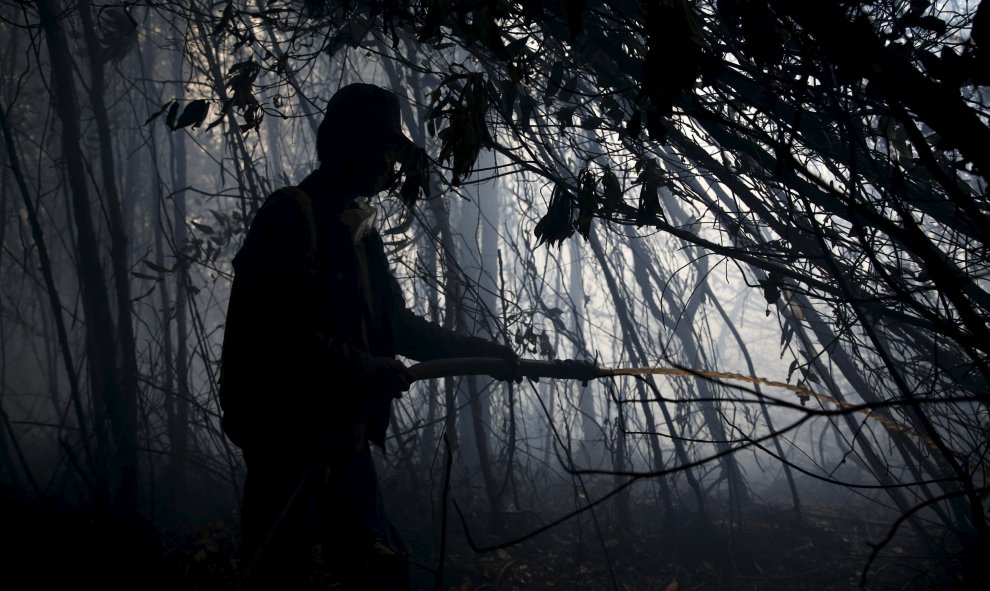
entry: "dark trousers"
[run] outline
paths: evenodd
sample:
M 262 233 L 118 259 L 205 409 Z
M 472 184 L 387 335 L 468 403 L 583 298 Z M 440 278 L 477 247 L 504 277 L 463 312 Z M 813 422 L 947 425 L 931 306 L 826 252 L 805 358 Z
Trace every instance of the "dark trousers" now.
M 242 511 L 242 581 L 246 589 L 295 589 L 332 588 L 345 590 L 400 591 L 408 589 L 407 566 L 400 541 L 385 516 L 370 450 L 366 445 L 356 451 L 320 455 L 301 451 L 245 450 L 247 473 Z

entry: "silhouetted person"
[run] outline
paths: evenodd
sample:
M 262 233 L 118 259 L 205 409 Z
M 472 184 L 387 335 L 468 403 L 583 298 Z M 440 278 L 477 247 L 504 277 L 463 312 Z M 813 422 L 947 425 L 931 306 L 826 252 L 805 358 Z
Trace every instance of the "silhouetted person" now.
M 458 356 L 491 356 L 516 359 L 511 348 L 446 330 L 409 312 L 389 271 L 382 240 L 374 228 L 374 209 L 361 201 L 396 184 L 396 163 L 418 148 L 401 132 L 398 96 L 372 85 L 354 84 L 340 89 L 330 101 L 316 141 L 320 166 L 295 188 L 283 189 L 270 196 L 256 214 L 243 246 L 233 261 L 235 276 L 228 311 L 223 354 L 221 397 L 226 434 L 243 450 L 247 468 L 242 513 L 242 569 L 251 588 L 291 589 L 306 586 L 317 547 L 332 579 L 344 582 L 344 589 L 402 589 L 408 587 L 403 549 L 384 514 L 368 442 L 383 446 L 392 400 L 410 387 L 412 376 L 396 354 L 419 360 Z

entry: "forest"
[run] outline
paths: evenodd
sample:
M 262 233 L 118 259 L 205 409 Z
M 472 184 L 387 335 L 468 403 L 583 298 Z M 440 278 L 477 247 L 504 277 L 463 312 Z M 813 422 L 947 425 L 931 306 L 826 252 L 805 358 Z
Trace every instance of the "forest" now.
M 385 505 L 408 550 L 413 589 L 458 590 L 978 589 L 990 551 L 990 252 L 990 93 L 990 7 L 971 0 L 1 0 L 0 15 L 0 560 L 4 589 L 94 584 L 107 589 L 237 589 L 244 458 L 222 430 L 217 380 L 235 255 L 266 196 L 300 181 L 318 165 L 314 139 L 329 97 L 348 82 L 368 82 L 398 93 L 404 130 L 424 155 L 404 168 L 402 186 L 373 199 L 390 266 L 412 311 L 451 330 L 509 345 L 521 358 L 559 369 L 560 376 L 501 382 L 479 374 L 418 380 L 393 406 L 385 449 L 374 454 Z

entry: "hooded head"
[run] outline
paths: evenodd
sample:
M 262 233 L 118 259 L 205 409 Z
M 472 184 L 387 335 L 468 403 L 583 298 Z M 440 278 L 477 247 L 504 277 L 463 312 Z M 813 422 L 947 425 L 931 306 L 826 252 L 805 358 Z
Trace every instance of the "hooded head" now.
M 397 180 L 396 163 L 402 163 L 403 155 L 416 145 L 402 132 L 398 97 L 395 93 L 370 84 L 356 83 L 340 88 L 330 100 L 317 134 L 317 152 L 322 171 L 334 171 L 333 176 L 358 195 L 370 196 L 391 186 Z

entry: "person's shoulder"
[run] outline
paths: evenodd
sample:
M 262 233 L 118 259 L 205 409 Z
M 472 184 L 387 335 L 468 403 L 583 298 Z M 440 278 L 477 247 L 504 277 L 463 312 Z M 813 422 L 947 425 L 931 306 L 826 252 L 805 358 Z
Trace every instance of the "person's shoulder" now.
M 311 214 L 304 210 L 296 199 L 292 198 L 291 194 L 281 189 L 269 195 L 255 214 L 252 220 L 242 249 L 245 255 L 260 254 L 273 247 L 280 249 L 303 250 L 307 248 L 308 241 L 312 240 L 310 226 L 311 222 L 307 219 Z
M 271 193 L 265 200 L 255 215 L 251 227 L 266 228 L 283 228 L 287 226 L 297 226 L 302 227 L 306 222 L 307 204 L 302 201 L 309 198 L 294 187 L 286 187 Z
M 304 200 L 308 201 L 310 200 L 307 194 L 297 187 L 287 186 L 276 190 L 267 196 L 259 210 L 259 214 L 263 211 L 268 211 L 270 215 L 281 213 L 295 209 L 298 210 L 300 201 Z

